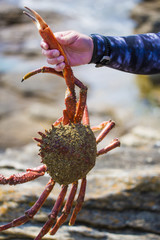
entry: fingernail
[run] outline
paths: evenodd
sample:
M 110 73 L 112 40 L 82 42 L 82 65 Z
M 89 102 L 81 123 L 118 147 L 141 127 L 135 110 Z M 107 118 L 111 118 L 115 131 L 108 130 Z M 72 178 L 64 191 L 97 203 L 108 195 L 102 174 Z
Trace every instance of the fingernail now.
M 55 57 L 59 57 L 60 56 L 60 52 L 56 49 L 52 50 L 52 56 Z
M 63 62 L 64 60 L 64 56 L 60 55 L 57 59 L 59 63 Z

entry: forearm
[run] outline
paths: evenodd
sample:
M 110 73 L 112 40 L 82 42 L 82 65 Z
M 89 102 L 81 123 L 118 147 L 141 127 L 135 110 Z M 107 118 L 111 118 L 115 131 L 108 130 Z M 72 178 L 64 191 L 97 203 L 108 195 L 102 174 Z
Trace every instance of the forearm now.
M 100 61 L 105 56 L 110 55 L 110 60 L 105 62 L 104 60 L 102 66 L 106 66 L 127 72 L 138 74 L 151 74 L 160 73 L 160 33 L 154 34 L 156 33 L 149 33 L 147 34 L 134 35 L 125 37 L 113 37 L 109 36 L 105 37 L 101 35 L 93 34 L 92 38 L 94 42 L 94 51 L 93 56 L 91 62 L 97 63 L 97 66 L 101 66 Z

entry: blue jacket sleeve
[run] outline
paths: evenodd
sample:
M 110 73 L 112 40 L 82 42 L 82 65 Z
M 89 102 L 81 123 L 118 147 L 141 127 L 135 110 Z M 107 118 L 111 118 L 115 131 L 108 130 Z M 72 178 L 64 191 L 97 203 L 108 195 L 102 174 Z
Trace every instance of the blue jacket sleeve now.
M 124 37 L 104 36 L 97 34 L 92 34 L 91 36 L 93 40 L 94 45 L 94 49 L 92 58 L 91 63 L 95 63 L 99 66 L 108 66 L 108 67 L 120 70 L 127 72 L 138 74 L 153 74 L 160 73 L 160 32 L 158 33 L 151 33 L 135 35 L 128 36 Z M 108 56 L 104 62 L 103 59 L 105 59 L 105 56 Z

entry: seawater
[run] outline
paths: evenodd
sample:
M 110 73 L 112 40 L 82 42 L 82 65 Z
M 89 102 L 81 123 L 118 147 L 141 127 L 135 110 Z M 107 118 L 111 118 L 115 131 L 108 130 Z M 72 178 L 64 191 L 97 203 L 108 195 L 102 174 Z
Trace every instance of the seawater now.
M 133 29 L 134 25 L 133 21 L 129 18 L 129 14 L 132 8 L 136 5 L 139 0 L 125 0 L 121 1 L 115 0 L 82 0 L 78 1 L 72 0 L 47 0 L 43 1 L 37 0 L 28 0 L 30 1 L 21 0 L 17 1 L 13 0 L 11 1 L 17 3 L 18 6 L 22 8 L 26 5 L 33 9 L 47 11 L 52 11 L 60 13 L 70 17 L 68 21 L 66 20 L 64 24 L 64 28 L 75 28 L 76 30 L 80 30 L 86 33 L 91 33 L 95 32 L 107 34 L 118 34 L 122 35 L 131 33 Z

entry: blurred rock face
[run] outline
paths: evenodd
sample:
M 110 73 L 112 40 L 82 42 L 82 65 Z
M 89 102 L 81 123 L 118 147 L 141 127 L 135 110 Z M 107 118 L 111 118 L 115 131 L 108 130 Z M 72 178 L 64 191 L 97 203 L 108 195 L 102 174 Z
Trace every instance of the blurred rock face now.
M 138 34 L 149 32 L 159 32 L 160 30 L 160 18 L 159 14 L 160 8 L 160 4 L 159 0 L 143 0 L 134 8 L 131 14 L 131 17 L 135 20 L 137 24 L 135 29 L 136 33 L 140 33 Z
M 77 218 L 76 226 L 71 227 L 66 225 L 62 227 L 54 237 L 48 235 L 43 239 L 79 239 L 108 239 L 115 240 L 128 239 L 133 240 L 144 239 L 144 240 L 153 239 L 160 240 L 160 227 L 159 229 L 160 215 L 159 217 L 160 205 L 159 199 L 160 191 L 160 169 L 159 167 L 160 161 L 158 148 L 151 146 L 146 149 L 138 149 L 134 147 L 122 147 L 111 153 L 98 159 L 95 167 L 87 176 L 88 181 L 87 192 L 84 205 Z M 0 191 L 0 219 L 1 223 L 7 222 L 19 216 L 23 215 L 24 211 L 33 205 L 42 191 L 49 178 L 48 174 L 30 183 L 12 187 L 8 186 L 1 186 Z M 0 155 L 0 169 L 2 174 L 8 176 L 14 173 L 25 171 L 27 167 L 32 167 L 40 165 L 40 160 L 37 156 L 37 149 L 34 143 L 19 149 L 9 149 Z M 1 239 L 32 239 L 36 236 L 47 219 L 48 214 L 51 210 L 60 190 L 60 187 L 57 183 L 55 187 L 42 208 L 33 220 L 19 228 L 17 227 L 0 233 Z
M 138 4 L 137 5 L 131 12 L 131 16 L 134 20 L 136 24 L 135 31 L 136 34 L 150 33 L 151 32 L 156 33 L 160 32 L 160 1 L 158 0 L 144 0 Z M 160 106 L 160 74 L 155 74 L 157 75 L 147 76 L 137 76 L 137 84 L 139 87 L 141 93 L 141 97 L 146 99 L 150 101 L 150 102 L 159 106 Z

